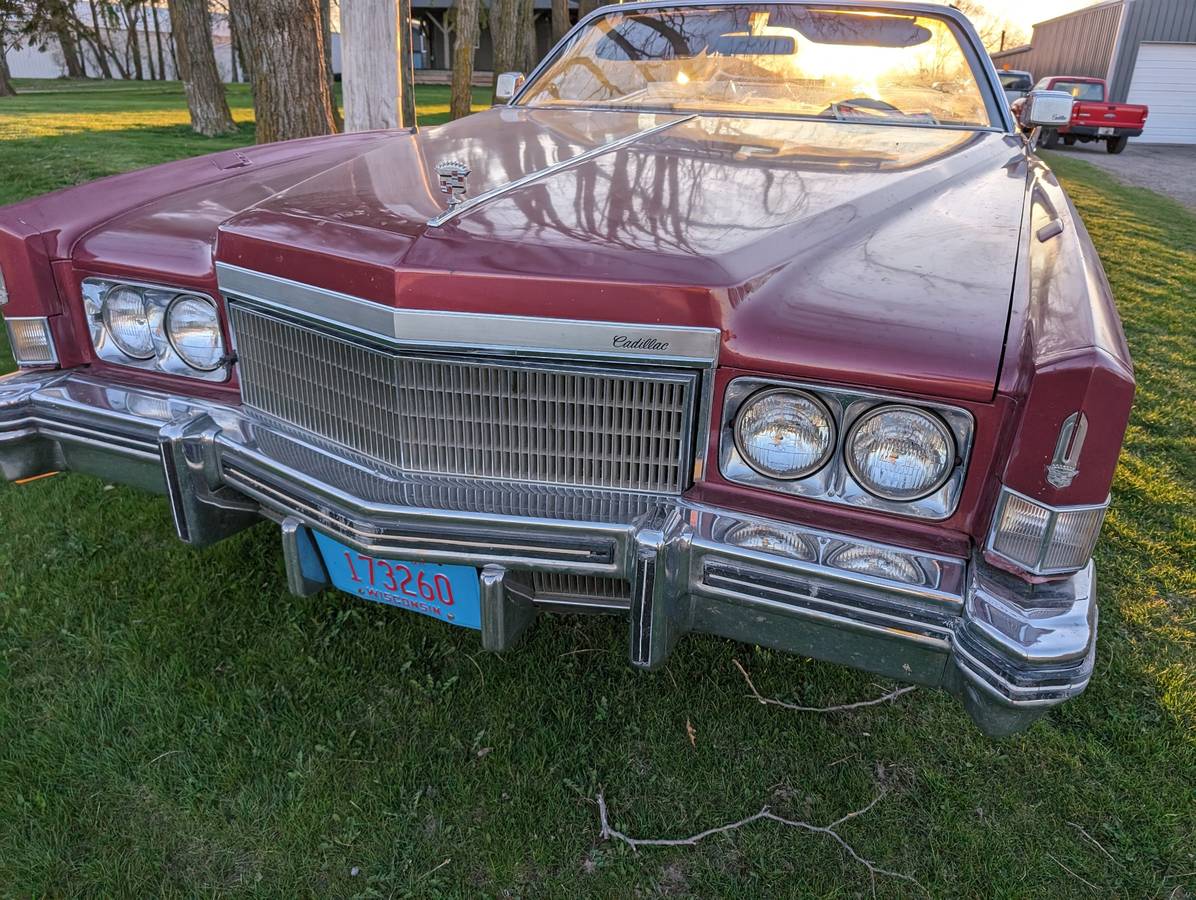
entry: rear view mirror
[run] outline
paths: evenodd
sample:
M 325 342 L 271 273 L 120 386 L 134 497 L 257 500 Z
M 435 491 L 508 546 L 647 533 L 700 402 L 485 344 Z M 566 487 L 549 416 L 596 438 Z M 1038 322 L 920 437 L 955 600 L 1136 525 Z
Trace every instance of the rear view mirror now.
M 1056 127 L 1067 124 L 1071 119 L 1073 99 L 1069 93 L 1062 91 L 1034 90 L 1027 95 L 1019 111 L 1019 124 L 1025 128 L 1044 127 Z
M 493 101 L 495 105 L 508 103 L 525 81 L 525 75 L 519 72 L 505 72 L 496 76 Z

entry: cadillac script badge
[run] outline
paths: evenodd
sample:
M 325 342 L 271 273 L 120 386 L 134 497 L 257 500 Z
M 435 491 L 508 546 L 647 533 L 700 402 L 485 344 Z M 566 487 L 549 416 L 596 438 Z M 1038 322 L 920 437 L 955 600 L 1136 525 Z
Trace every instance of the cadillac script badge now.
M 441 192 L 448 195 L 448 203 L 450 209 L 462 202 L 467 190 L 466 180 L 471 170 L 466 164 L 455 160 L 446 160 L 436 165 L 436 172 L 439 178 Z

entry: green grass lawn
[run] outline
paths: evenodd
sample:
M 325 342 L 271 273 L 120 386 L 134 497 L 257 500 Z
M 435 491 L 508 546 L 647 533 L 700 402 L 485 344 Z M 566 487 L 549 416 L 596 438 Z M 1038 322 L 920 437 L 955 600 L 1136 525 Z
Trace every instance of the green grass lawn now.
M 887 705 L 834 716 L 801 715 L 752 702 L 731 660 L 741 660 L 762 692 L 810 704 L 840 703 L 880 694 L 869 675 L 711 638 L 687 637 L 661 674 L 639 675 L 626 666 L 626 624 L 615 619 L 567 617 L 541 621 L 519 652 L 501 658 L 481 652 L 476 634 L 329 592 L 301 601 L 286 593 L 276 528 L 264 524 L 204 552 L 177 543 L 165 501 L 73 474 L 0 489 L 0 896 L 260 893 L 281 896 L 860 896 L 872 889 L 865 871 L 827 838 L 761 822 L 692 847 L 640 850 L 600 840 L 594 795 L 604 789 L 615 828 L 639 837 L 680 837 L 749 815 L 766 803 L 782 814 L 826 824 L 886 791 L 876 808 L 841 827 L 843 837 L 877 865 L 917 877 L 935 896 L 1186 898 L 1196 891 L 1196 574 L 1196 217 L 1155 194 L 1122 187 L 1082 161 L 1054 159 L 1108 267 L 1138 367 L 1139 395 L 1098 557 L 1102 610 L 1098 666 L 1090 689 L 1023 735 L 996 743 L 981 737 L 952 698 L 921 689 Z M 229 141 L 208 141 L 188 134 L 177 85 L 64 90 L 0 101 L 0 194 L 6 201 L 117 170 L 247 142 L 251 126 Z M 910 884 L 880 877 L 879 896 L 908 896 Z M 233 89 L 239 119 L 248 116 L 245 92 Z M 420 103 L 443 105 L 443 92 L 426 89 Z

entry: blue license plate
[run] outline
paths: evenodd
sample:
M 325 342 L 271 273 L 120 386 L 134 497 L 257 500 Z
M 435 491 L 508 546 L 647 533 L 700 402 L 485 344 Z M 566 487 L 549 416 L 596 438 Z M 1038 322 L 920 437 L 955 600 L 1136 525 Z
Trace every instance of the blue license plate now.
M 480 629 L 480 594 L 477 570 L 469 566 L 424 564 L 372 557 L 358 552 L 325 535 L 312 531 L 333 584 L 339 589 L 363 598 L 417 612 L 462 627 Z

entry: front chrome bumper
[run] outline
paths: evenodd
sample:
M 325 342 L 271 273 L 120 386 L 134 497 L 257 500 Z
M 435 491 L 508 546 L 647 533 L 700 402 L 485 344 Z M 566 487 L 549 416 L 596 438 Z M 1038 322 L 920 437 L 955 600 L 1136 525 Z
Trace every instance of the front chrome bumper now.
M 476 566 L 482 571 L 482 645 L 497 652 L 510 648 L 541 612 L 580 609 L 617 613 L 629 619 L 629 662 L 638 669 L 662 666 L 680 636 L 690 631 L 714 634 L 844 664 L 908 682 L 943 687 L 957 696 L 983 731 L 996 736 L 1024 729 L 1049 707 L 1083 691 L 1094 665 L 1096 618 L 1093 566 L 1062 582 L 1033 586 L 991 568 L 982 561 L 908 551 L 696 504 L 681 497 L 398 475 L 371 462 L 230 406 L 113 384 L 80 373 L 54 372 L 0 377 L 0 473 L 8 481 L 68 468 L 168 494 L 179 538 L 197 547 L 213 543 L 265 517 L 280 523 L 289 586 L 305 596 L 328 584 L 308 529 L 316 529 L 373 556 Z M 630 584 L 629 602 L 537 596 L 536 573 L 620 578 Z M 831 564 L 845 549 L 860 546 L 897 553 L 920 573 L 915 583 L 859 574 Z M 817 549 L 816 561 L 739 546 L 734 535 L 748 525 L 765 526 Z

